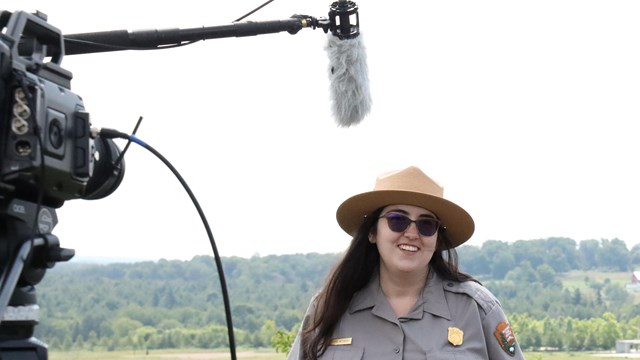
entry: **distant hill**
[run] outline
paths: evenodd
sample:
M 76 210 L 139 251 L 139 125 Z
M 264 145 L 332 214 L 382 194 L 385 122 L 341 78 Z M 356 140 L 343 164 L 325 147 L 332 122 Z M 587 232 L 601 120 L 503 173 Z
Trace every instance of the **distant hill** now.
M 131 343 L 152 339 L 154 347 L 180 347 L 191 341 L 194 347 L 216 344 L 224 347 L 226 324 L 220 282 L 213 257 L 197 256 L 188 261 L 166 260 L 133 262 L 119 261 L 110 263 L 92 262 L 82 258 L 59 264 L 49 270 L 36 289 L 41 309 L 41 323 L 36 328 L 36 334 L 52 346 L 61 348 L 89 343 L 120 348 L 125 338 Z M 480 247 L 462 246 L 459 250 L 459 260 L 462 268 L 482 281 L 501 301 L 507 313 L 525 315 L 531 319 L 544 319 L 548 317 L 568 317 L 578 319 L 598 318 L 608 312 L 623 322 L 640 315 L 637 294 L 628 292 L 624 286 L 625 278 L 630 279 L 630 270 L 639 265 L 638 246 L 628 250 L 620 240 L 605 240 L 576 243 L 572 239 L 551 239 L 514 242 L 487 242 Z M 221 259 L 223 266 L 239 345 L 254 346 L 269 346 L 270 334 L 277 329 L 291 330 L 297 327 L 312 295 L 317 291 L 339 255 L 316 253 L 245 258 L 227 257 Z
M 92 256 L 74 256 L 69 263 L 80 264 L 102 264 L 104 265 L 116 263 L 134 263 L 148 261 L 155 261 L 151 260 L 142 258 L 115 257 Z

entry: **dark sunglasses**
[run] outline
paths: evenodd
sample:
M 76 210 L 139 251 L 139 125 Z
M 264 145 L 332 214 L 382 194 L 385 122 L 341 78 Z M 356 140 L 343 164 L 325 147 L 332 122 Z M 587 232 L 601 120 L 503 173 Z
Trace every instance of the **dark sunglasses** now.
M 405 231 L 412 223 L 415 223 L 418 231 L 422 236 L 431 236 L 435 234 L 441 225 L 440 221 L 434 218 L 420 218 L 416 220 L 411 220 L 408 216 L 398 213 L 391 212 L 378 217 L 381 218 L 386 218 L 388 226 L 390 230 L 400 233 Z

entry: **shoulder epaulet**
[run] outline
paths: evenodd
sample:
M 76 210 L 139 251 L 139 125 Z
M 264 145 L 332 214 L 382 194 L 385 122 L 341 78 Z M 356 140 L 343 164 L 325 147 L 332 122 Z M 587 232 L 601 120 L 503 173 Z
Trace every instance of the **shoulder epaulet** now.
M 455 281 L 444 281 L 444 290 L 450 292 L 468 295 L 481 307 L 485 314 L 490 312 L 495 306 L 500 306 L 498 299 L 486 288 L 480 284 L 474 281 L 457 282 Z

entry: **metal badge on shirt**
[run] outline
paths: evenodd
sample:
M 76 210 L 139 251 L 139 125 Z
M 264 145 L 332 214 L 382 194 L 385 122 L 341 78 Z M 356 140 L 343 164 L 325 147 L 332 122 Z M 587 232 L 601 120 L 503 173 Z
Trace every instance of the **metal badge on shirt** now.
M 462 345 L 463 341 L 464 333 L 461 329 L 454 327 L 449 327 L 448 330 L 448 340 L 451 344 L 455 346 L 459 346 Z

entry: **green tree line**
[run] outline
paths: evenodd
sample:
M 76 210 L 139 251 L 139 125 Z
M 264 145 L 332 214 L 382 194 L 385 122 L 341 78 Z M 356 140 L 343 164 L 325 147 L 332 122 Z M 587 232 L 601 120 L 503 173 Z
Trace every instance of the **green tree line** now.
M 550 266 L 555 272 L 560 273 L 576 270 L 629 271 L 636 267 L 640 267 L 640 244 L 628 249 L 625 242 L 619 239 L 584 240 L 577 243 L 574 239 L 553 237 L 545 239 L 529 240 L 521 240 L 510 243 L 496 240 L 485 241 L 481 246 L 462 245 L 459 250 L 462 268 L 474 275 L 482 275 L 497 279 L 503 279 L 509 271 L 526 261 L 534 268 L 544 264 Z
M 197 256 L 189 261 L 165 260 L 129 263 L 93 264 L 71 262 L 56 264 L 36 288 L 41 312 L 35 336 L 47 343 L 51 349 L 98 348 L 104 349 L 197 348 L 228 348 L 226 322 L 219 280 L 213 257 Z M 578 243 L 565 237 L 513 242 L 488 241 L 479 246 L 466 245 L 459 248 L 459 258 L 462 269 L 472 274 L 497 295 L 509 316 L 523 348 L 611 349 L 618 338 L 636 338 L 640 324 L 637 296 L 627 291 L 623 284 L 608 279 L 582 278 L 578 287 L 563 286 L 563 275 L 571 271 L 628 272 L 640 264 L 639 246 L 629 249 L 622 240 L 589 240 Z M 236 345 L 240 347 L 275 347 L 286 352 L 288 342 L 296 332 L 309 299 L 317 290 L 340 254 L 296 254 L 247 258 L 227 257 L 221 259 L 229 292 Z

